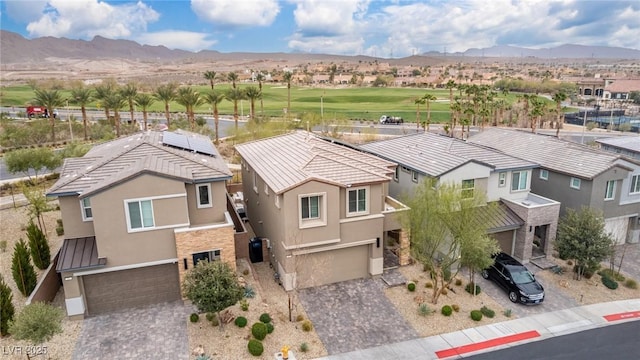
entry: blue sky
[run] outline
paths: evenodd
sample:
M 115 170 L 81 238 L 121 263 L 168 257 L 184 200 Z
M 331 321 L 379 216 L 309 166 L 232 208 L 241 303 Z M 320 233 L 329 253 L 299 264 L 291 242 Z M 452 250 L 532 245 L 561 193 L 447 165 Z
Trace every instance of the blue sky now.
M 117 1 L 89 0 L 3 0 L 0 4 L 1 28 L 31 38 L 49 36 L 89 40 L 98 35 L 113 39 L 126 39 L 149 45 L 163 45 L 173 49 L 196 51 L 207 49 L 223 52 L 294 52 L 387 57 L 402 57 L 434 50 L 451 52 L 502 45 L 544 48 L 569 43 L 585 45 L 616 46 L 640 49 L 640 1 L 590 0 L 421 0 L 201 0 L 167 1 L 163 0 Z

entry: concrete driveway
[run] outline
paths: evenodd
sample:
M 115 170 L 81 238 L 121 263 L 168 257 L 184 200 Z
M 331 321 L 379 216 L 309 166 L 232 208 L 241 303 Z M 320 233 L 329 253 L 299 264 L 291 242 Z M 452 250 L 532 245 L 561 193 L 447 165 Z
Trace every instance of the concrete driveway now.
M 86 318 L 73 355 L 73 360 L 90 359 L 150 359 L 155 358 L 183 360 L 189 359 L 189 355 L 187 331 L 187 319 L 191 309 L 179 302 L 152 305 L 139 308 L 123 310 L 115 313 Z
M 382 280 L 378 279 L 359 279 L 307 289 L 300 290 L 299 297 L 305 309 L 329 355 L 373 347 L 417 338 L 418 334 L 414 330 L 397 311 L 394 306 L 387 298 L 383 291 L 384 287 Z

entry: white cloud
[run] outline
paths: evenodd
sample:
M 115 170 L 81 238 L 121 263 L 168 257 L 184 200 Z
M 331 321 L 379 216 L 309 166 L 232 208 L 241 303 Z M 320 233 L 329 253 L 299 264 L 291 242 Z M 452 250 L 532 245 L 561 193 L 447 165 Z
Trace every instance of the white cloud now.
M 27 26 L 27 30 L 31 36 L 37 37 L 44 36 L 69 37 L 89 39 L 97 35 L 112 38 L 129 38 L 135 33 L 145 31 L 148 23 L 159 20 L 159 14 L 150 7 L 140 1 L 136 3 L 127 3 L 120 5 L 113 5 L 96 0 L 77 1 L 61 0 L 50 0 L 48 6 L 38 20 L 30 22 Z
M 294 12 L 294 19 L 298 28 L 297 32 L 310 36 L 325 35 L 340 35 L 349 34 L 355 31 L 368 9 L 369 0 L 347 0 L 335 1 L 313 0 L 292 0 L 296 5 Z
M 191 0 L 191 9 L 201 20 L 212 23 L 216 26 L 246 27 L 255 26 L 268 26 L 272 24 L 279 12 L 280 8 L 276 0 Z
M 217 43 L 217 41 L 209 39 L 210 34 L 184 31 L 176 31 L 169 30 L 165 31 L 149 33 L 145 33 L 135 37 L 135 41 L 148 45 L 163 45 L 171 49 L 179 49 L 191 51 L 197 51 L 209 48 Z
M 323 53 L 349 55 L 362 53 L 365 40 L 357 35 L 331 36 L 303 37 L 295 34 L 288 42 L 289 49 L 290 48 L 297 51 L 308 53 Z

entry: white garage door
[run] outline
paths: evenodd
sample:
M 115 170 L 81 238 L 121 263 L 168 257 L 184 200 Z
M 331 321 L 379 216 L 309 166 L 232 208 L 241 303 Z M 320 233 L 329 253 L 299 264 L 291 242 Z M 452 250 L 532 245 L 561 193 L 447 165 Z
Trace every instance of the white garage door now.
M 615 218 L 605 219 L 605 232 L 612 234 L 616 244 L 623 244 L 625 243 L 628 230 L 629 221 L 629 217 L 622 217 L 620 218 Z

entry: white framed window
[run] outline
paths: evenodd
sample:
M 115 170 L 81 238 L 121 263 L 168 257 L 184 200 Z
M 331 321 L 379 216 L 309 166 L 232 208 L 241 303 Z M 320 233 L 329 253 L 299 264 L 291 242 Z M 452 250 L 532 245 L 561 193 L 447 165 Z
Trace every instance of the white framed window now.
M 126 209 L 127 222 L 128 230 L 137 230 L 153 228 L 154 224 L 153 205 L 152 200 L 135 200 L 133 201 L 126 201 L 125 209 Z
M 207 208 L 212 207 L 211 188 L 210 184 L 197 184 L 196 186 L 197 208 Z
M 609 180 L 611 181 L 607 181 L 606 184 L 605 195 L 604 200 L 613 200 L 615 197 L 615 185 L 616 181 L 614 180 Z
M 470 179 L 468 180 L 462 180 L 462 186 L 461 195 L 463 199 L 473 198 L 474 194 L 475 183 L 474 179 Z
M 570 180 L 570 187 L 576 189 L 580 189 L 581 185 L 581 179 L 573 177 Z
M 506 185 L 507 173 L 505 172 L 500 172 L 499 175 L 499 187 L 505 187 Z
M 275 205 L 279 210 L 280 206 L 280 195 L 277 195 L 277 194 L 273 197 L 275 198 L 274 203 L 275 201 Z
M 395 169 L 394 175 L 394 179 L 397 183 L 399 180 L 399 168 L 398 165 Z
M 82 211 L 82 217 L 83 221 L 91 221 L 93 218 L 92 214 L 92 210 L 90 198 L 83 198 L 80 202 L 81 207 Z
M 217 250 L 213 250 L 195 253 L 192 254 L 193 266 L 195 266 L 201 261 L 211 262 L 212 261 L 220 261 L 221 257 L 221 250 L 219 249 L 215 249 Z
M 515 171 L 512 173 L 511 190 L 514 191 L 522 191 L 527 189 L 527 171 Z
M 412 171 L 412 181 L 414 182 L 418 182 L 418 173 L 416 171 Z
M 264 189 L 264 193 L 267 195 L 269 195 L 269 188 L 267 184 L 265 183 Z
M 539 172 L 539 178 L 543 180 L 548 180 L 549 176 L 549 174 L 548 170 L 544 169 L 540 169 Z
M 347 192 L 347 216 L 361 215 L 370 213 L 369 212 L 368 191 L 368 187 L 362 187 L 358 188 L 350 189 Z
M 640 194 L 640 175 L 634 175 L 633 177 L 632 175 L 630 190 L 630 194 Z
M 253 173 L 252 171 L 253 188 L 254 192 L 258 193 L 258 185 L 257 174 L 254 169 Z
M 299 227 L 302 228 L 313 227 L 326 225 L 326 193 L 315 193 L 309 194 L 299 195 Z

